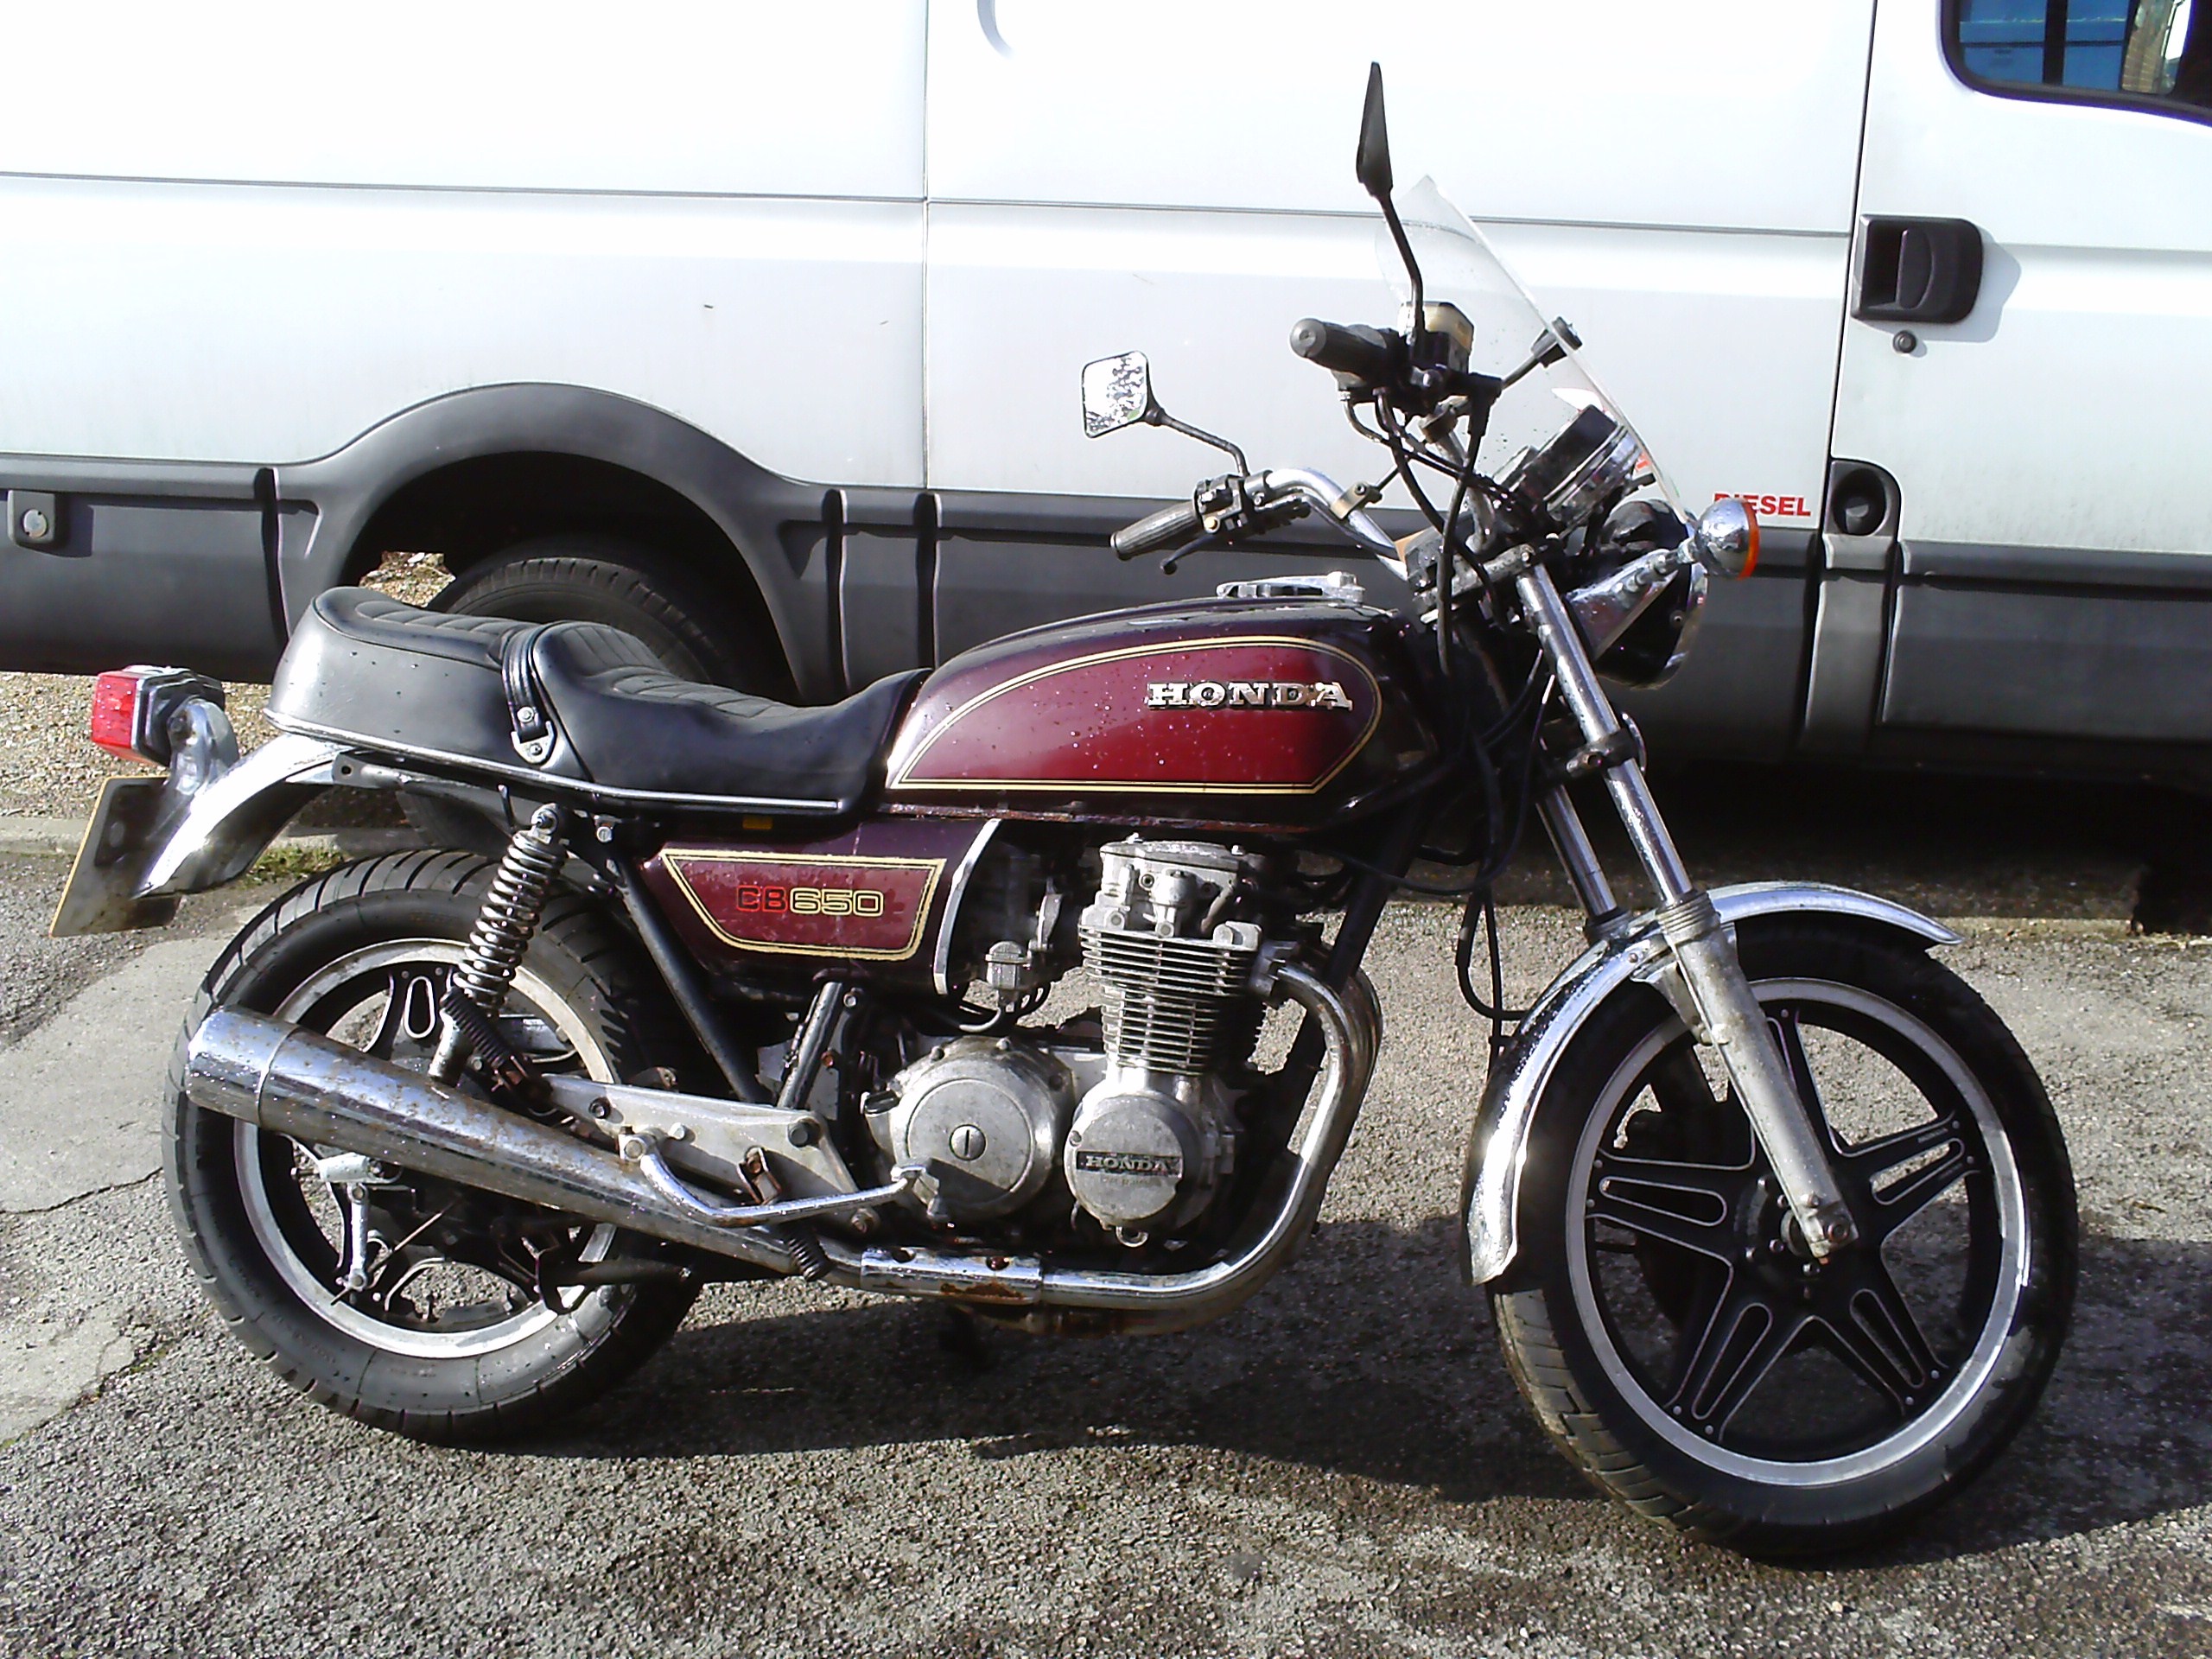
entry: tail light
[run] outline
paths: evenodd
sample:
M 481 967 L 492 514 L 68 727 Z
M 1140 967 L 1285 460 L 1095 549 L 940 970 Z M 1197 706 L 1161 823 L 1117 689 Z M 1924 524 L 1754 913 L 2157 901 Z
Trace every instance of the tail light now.
M 143 760 L 156 765 L 168 765 L 172 753 L 168 717 L 188 699 L 200 698 L 222 709 L 226 699 L 219 682 L 183 669 L 139 665 L 100 674 L 95 680 L 90 720 L 90 737 L 98 747 L 121 758 Z

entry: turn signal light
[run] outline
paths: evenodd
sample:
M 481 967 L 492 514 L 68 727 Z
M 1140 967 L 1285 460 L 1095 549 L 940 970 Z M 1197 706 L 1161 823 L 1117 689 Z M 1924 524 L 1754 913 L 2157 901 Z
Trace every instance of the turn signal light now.
M 1749 576 L 1756 568 L 1759 551 L 1759 524 L 1755 512 L 1738 497 L 1721 497 L 1700 515 L 1692 531 L 1693 547 L 1700 561 L 1711 569 L 1732 577 Z

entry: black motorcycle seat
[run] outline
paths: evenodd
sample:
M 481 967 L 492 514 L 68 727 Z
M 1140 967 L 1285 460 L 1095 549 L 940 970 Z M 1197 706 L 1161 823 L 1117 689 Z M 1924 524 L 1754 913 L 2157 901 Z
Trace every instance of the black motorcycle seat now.
M 547 625 L 427 611 L 367 589 L 340 588 L 320 594 L 302 620 L 279 665 L 267 708 L 283 728 L 349 740 L 397 753 L 474 763 L 629 798 L 669 797 L 675 803 L 818 812 L 852 810 L 877 780 L 882 754 L 921 671 L 891 675 L 835 706 L 798 707 L 670 674 L 641 640 L 606 625 L 571 621 Z M 518 753 L 501 664 L 507 652 L 525 652 L 553 727 L 550 750 L 535 764 Z

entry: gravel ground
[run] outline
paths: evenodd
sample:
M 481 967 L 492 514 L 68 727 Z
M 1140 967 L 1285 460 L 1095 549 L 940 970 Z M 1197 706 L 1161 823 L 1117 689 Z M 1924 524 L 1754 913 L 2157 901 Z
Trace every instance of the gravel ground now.
M 86 677 L 0 672 L 0 817 L 83 818 L 87 813 L 102 782 L 111 776 L 149 774 L 154 769 L 137 761 L 116 758 L 94 747 L 86 735 L 91 682 Z M 432 554 L 391 555 L 365 582 L 413 603 L 426 603 L 449 579 Z M 244 749 L 251 749 L 276 734 L 261 715 L 268 688 L 260 684 L 230 685 L 229 707 Z
M 779 1285 L 716 1288 L 656 1363 L 568 1433 L 493 1452 L 429 1449 L 357 1427 L 283 1389 L 219 1329 L 187 1281 L 155 1181 L 123 1185 L 39 1214 L 0 1217 L 0 1354 L 40 1343 L 85 1369 L 86 1397 L 0 1449 L 0 1650 L 13 1654 L 1118 1654 L 2164 1655 L 2212 1653 L 2212 1191 L 2203 1176 L 2212 1085 L 2199 1061 L 2212 1002 L 2212 949 L 2126 931 L 2133 868 L 2100 826 L 2025 836 L 1993 813 L 1978 880 L 1969 858 L 1887 856 L 1834 804 L 1803 819 L 1772 789 L 1750 806 L 1721 792 L 1683 811 L 1683 841 L 1714 879 L 1804 869 L 1941 897 L 1968 937 L 1944 954 L 2010 1020 L 2050 1083 L 2080 1172 L 2086 1237 L 2082 1300 L 2069 1351 L 2039 1417 L 1973 1495 L 1885 1550 L 1819 1568 L 1776 1569 L 1682 1542 L 1594 1497 L 1542 1442 L 1503 1371 L 1481 1300 L 1455 1281 L 1452 1218 L 1466 1114 L 1479 1085 L 1481 1033 L 1448 988 L 1448 914 L 1410 905 L 1387 916 L 1371 961 L 1391 1028 L 1380 1073 L 1318 1234 L 1295 1266 L 1230 1321 L 1181 1337 L 1098 1343 L 990 1338 L 982 1363 L 944 1347 L 937 1311 Z M 0 969 L 16 1032 L 112 957 L 65 954 L 30 932 L 60 874 L 52 861 L 0 861 Z M 1536 891 L 1504 912 L 1512 991 L 1530 993 L 1576 947 L 1574 920 Z M 236 915 L 204 903 L 184 923 L 215 939 Z

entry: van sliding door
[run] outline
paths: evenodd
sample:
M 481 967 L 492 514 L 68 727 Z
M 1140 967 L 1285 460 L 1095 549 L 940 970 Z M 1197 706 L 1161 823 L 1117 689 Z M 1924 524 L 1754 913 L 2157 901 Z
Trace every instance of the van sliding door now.
M 1077 423 L 1077 373 L 1084 359 L 1141 347 L 1171 411 L 1236 438 L 1255 461 L 1305 463 L 1346 480 L 1381 476 L 1386 458 L 1349 430 L 1326 376 L 1289 354 L 1285 336 L 1300 315 L 1390 322 L 1396 301 L 1376 262 L 1377 219 L 1350 165 L 1368 61 L 1383 65 L 1399 176 L 1409 185 L 1427 173 L 1484 226 L 1543 304 L 1574 322 L 1599 371 L 1698 505 L 1735 493 L 1760 500 L 1769 530 L 1765 574 L 1715 591 L 1704 644 L 1674 685 L 1633 703 L 1647 725 L 1708 748 L 1781 753 L 1796 720 L 1808 554 L 1824 475 L 1872 0 L 1814 7 L 1598 0 L 1568 8 L 1419 3 L 1357 7 L 1313 0 L 1123 0 L 1112 5 L 996 0 L 931 8 L 927 468 L 946 503 L 936 574 L 940 651 L 993 631 L 1014 591 L 1023 615 L 1164 596 L 1151 561 L 1121 568 L 1091 539 L 962 530 L 963 499 L 1044 525 L 1059 507 L 1046 493 L 1117 499 L 1131 513 L 1188 489 L 1218 458 L 1171 433 L 1146 429 L 1086 442 Z M 1258 556 L 1198 556 L 1183 571 L 1196 586 L 1247 574 Z

